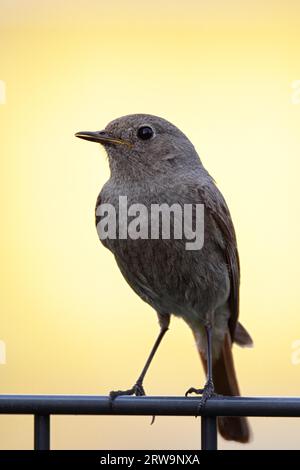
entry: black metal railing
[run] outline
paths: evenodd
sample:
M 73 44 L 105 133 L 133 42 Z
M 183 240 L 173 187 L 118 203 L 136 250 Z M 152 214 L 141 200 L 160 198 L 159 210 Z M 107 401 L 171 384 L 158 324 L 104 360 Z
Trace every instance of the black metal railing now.
M 132 397 L 124 396 L 116 398 L 112 403 L 108 397 L 102 396 L 29 395 L 0 395 L 0 414 L 29 414 L 34 415 L 34 450 L 50 450 L 50 415 L 127 415 L 172 416 L 201 416 L 201 450 L 217 450 L 217 416 L 289 417 L 300 417 L 300 398 L 296 397 L 214 397 L 208 400 L 199 415 L 199 397 Z

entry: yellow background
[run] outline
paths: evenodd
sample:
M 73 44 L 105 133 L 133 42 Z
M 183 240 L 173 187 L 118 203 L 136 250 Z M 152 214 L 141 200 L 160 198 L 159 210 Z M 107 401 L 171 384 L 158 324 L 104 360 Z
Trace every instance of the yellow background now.
M 31 393 L 106 394 L 112 389 L 129 387 L 134 383 L 158 331 L 156 314 L 133 293 L 122 278 L 111 254 L 100 245 L 94 225 L 94 207 L 97 194 L 109 175 L 107 161 L 100 147 L 74 138 L 76 130 L 100 130 L 112 119 L 125 114 L 143 112 L 159 115 L 172 121 L 188 135 L 198 150 L 206 167 L 217 181 L 229 204 L 237 231 L 242 268 L 241 319 L 254 337 L 255 347 L 252 351 L 235 347 L 235 358 L 243 395 L 300 395 L 300 364 L 292 364 L 292 342 L 300 338 L 299 235 L 300 106 L 292 101 L 292 82 L 300 78 L 300 7 L 298 1 L 194 1 L 74 1 L 2 0 L 0 10 L 0 79 L 6 82 L 6 104 L 0 105 L 1 193 L 1 316 L 0 337 L 7 345 L 7 364 L 0 366 L 0 393 Z M 162 448 L 198 448 L 200 440 L 200 422 L 192 418 L 158 418 L 152 427 L 148 417 L 53 417 L 52 422 L 52 448 Z M 182 395 L 189 386 L 201 386 L 204 378 L 191 333 L 182 321 L 175 319 L 144 383 L 148 394 Z M 251 419 L 255 437 L 247 448 L 300 448 L 300 422 L 295 419 L 262 419 Z M 25 416 L 0 416 L 0 448 L 32 448 L 33 418 Z M 220 448 L 242 447 L 220 440 Z

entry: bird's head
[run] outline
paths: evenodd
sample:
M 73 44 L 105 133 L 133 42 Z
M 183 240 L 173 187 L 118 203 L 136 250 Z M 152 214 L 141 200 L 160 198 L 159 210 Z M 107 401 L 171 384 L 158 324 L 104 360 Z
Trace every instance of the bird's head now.
M 104 130 L 93 132 L 86 131 L 75 133 L 76 137 L 99 143 L 104 146 L 108 156 L 112 175 L 121 176 L 123 173 L 127 178 L 131 176 L 136 177 L 143 175 L 153 176 L 162 173 L 168 172 L 189 166 L 199 165 L 200 161 L 194 147 L 188 138 L 175 126 L 163 118 L 145 114 L 134 114 L 121 117 L 109 123 Z

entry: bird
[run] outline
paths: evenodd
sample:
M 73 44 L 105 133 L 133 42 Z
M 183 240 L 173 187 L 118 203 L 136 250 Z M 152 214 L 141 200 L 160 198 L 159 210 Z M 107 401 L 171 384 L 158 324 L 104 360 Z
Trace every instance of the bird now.
M 205 168 L 192 142 L 178 127 L 162 117 L 142 113 L 126 115 L 113 120 L 101 131 L 84 131 L 75 133 L 76 137 L 101 144 L 107 153 L 110 170 L 110 177 L 101 190 L 96 202 L 95 219 L 97 230 L 103 219 L 103 208 L 114 207 L 117 221 L 121 218 L 119 204 L 121 196 L 126 198 L 128 206 L 139 204 L 150 210 L 155 205 L 167 204 L 169 208 L 174 204 L 183 207 L 190 205 L 193 209 L 194 221 L 196 205 L 203 207 L 203 244 L 200 249 L 186 249 L 187 237 L 163 237 L 161 228 L 158 237 L 125 237 L 119 228 L 113 236 L 99 236 L 103 245 L 111 251 L 124 278 L 136 294 L 156 311 L 160 328 L 159 334 L 142 371 L 132 389 L 109 392 L 112 400 L 121 395 L 145 396 L 144 379 L 155 354 L 168 329 L 172 315 L 182 318 L 192 331 L 206 375 L 206 382 L 203 388 L 189 387 L 186 396 L 192 393 L 201 394 L 201 406 L 205 406 L 206 401 L 215 395 L 238 396 L 240 392 L 233 360 L 232 347 L 234 342 L 243 347 L 252 347 L 253 343 L 251 336 L 238 320 L 239 314 L 240 266 L 235 230 L 229 210 L 224 198 L 213 179 Z M 218 429 L 224 439 L 245 443 L 250 440 L 251 430 L 246 417 L 218 417 Z

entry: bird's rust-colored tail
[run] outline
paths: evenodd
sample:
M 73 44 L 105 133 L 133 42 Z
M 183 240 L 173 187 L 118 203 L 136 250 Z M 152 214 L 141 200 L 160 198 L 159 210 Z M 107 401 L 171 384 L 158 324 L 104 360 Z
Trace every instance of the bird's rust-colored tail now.
M 213 363 L 213 379 L 216 393 L 221 395 L 230 396 L 239 396 L 240 393 L 234 366 L 231 340 L 228 332 L 225 337 L 220 356 Z M 218 417 L 218 425 L 219 431 L 222 437 L 227 440 L 231 440 L 243 443 L 249 442 L 250 438 L 250 429 L 248 421 L 245 417 Z M 200 356 L 205 370 L 207 369 L 206 364 L 206 360 L 201 350 L 199 350 Z

